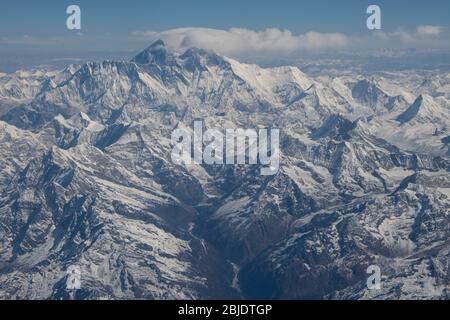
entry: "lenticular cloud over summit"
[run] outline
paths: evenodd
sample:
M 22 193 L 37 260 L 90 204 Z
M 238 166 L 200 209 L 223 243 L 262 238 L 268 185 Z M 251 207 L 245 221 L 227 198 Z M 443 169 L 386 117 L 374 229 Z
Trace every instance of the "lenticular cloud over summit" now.
M 134 32 L 133 35 L 137 37 L 150 38 L 161 38 L 173 48 L 178 49 L 193 47 L 207 48 L 221 53 L 234 55 L 239 54 L 271 54 L 280 53 L 284 54 L 291 53 L 301 50 L 314 50 L 336 48 L 341 48 L 348 44 L 349 40 L 346 35 L 339 33 L 327 33 L 309 32 L 297 36 L 288 30 L 282 30 L 275 28 L 270 28 L 263 31 L 257 31 L 241 28 L 232 28 L 228 30 L 224 30 L 205 28 L 179 28 L 161 32 Z
M 135 39 L 151 41 L 162 38 L 172 50 L 184 50 L 190 47 L 196 47 L 208 49 L 225 55 L 236 56 L 262 56 L 281 57 L 285 56 L 298 57 L 303 53 L 324 52 L 332 52 L 336 50 L 352 50 L 364 52 L 368 50 L 391 49 L 398 49 L 412 45 L 422 49 L 444 49 L 449 47 L 448 36 L 444 27 L 432 25 L 421 25 L 412 30 L 402 29 L 392 32 L 378 31 L 368 35 L 351 35 L 335 32 L 327 33 L 311 31 L 296 35 L 290 31 L 273 28 L 258 31 L 242 28 L 232 28 L 225 30 L 206 28 L 182 28 L 172 29 L 160 32 L 146 31 L 142 32 L 136 31 L 131 34 Z

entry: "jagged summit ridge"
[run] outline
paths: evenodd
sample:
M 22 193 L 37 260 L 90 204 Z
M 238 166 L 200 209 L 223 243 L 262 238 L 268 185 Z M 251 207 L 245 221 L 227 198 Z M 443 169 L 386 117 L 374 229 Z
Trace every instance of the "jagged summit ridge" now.
M 169 63 L 168 58 L 171 57 L 163 41 L 161 40 L 156 41 L 147 48 L 134 57 L 131 61 L 141 64 L 147 64 L 152 63 L 161 64 L 165 64 Z

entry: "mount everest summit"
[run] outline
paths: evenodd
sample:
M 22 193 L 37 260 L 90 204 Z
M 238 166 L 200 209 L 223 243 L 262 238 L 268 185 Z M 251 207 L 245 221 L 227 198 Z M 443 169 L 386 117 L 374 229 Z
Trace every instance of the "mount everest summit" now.
M 66 286 L 67 268 L 76 264 L 81 270 L 81 288 L 74 293 L 77 299 L 450 299 L 450 73 L 440 72 L 424 75 L 418 72 L 385 72 L 373 75 L 311 76 L 294 67 L 261 68 L 194 47 L 182 53 L 170 52 L 162 41 L 157 41 L 129 61 L 109 61 L 72 65 L 60 71 L 34 70 L 0 75 L 0 299 L 70 299 Z M 280 170 L 275 176 L 261 176 L 259 165 L 184 165 L 171 162 L 171 133 L 177 128 L 190 129 L 199 118 L 206 128 L 280 128 Z M 369 290 L 366 285 L 368 266 L 379 265 L 382 275 L 381 290 Z

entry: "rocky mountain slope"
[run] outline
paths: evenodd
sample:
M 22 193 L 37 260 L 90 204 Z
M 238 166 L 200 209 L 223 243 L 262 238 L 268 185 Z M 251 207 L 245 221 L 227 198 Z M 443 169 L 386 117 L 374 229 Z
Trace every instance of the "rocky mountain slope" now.
M 82 286 L 73 297 L 81 299 L 196 299 L 218 298 L 329 299 L 449 299 L 450 289 L 450 76 L 441 74 L 417 82 L 417 76 L 396 78 L 392 75 L 376 76 L 309 77 L 294 67 L 263 68 L 246 64 L 197 48 L 178 53 L 169 52 L 162 41 L 157 41 L 129 61 L 104 61 L 70 66 L 59 72 L 24 72 L 0 75 L 0 279 L 0 299 L 66 299 L 72 297 L 65 287 L 67 267 L 78 264 L 82 273 Z M 280 172 L 271 176 L 260 175 L 259 165 L 188 165 L 172 163 L 171 133 L 177 128 L 191 128 L 197 119 L 203 120 L 205 128 L 280 128 Z M 382 290 L 367 290 L 368 265 L 379 265 L 382 273 Z

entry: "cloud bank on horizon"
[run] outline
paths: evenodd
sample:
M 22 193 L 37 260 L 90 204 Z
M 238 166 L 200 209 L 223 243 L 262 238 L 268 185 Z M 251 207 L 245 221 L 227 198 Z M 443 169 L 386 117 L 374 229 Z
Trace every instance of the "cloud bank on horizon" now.
M 323 53 L 335 59 L 339 58 L 341 53 L 346 57 L 362 57 L 387 59 L 400 57 L 406 54 L 412 54 L 416 60 L 408 62 L 409 66 L 424 63 L 431 65 L 450 65 L 450 36 L 447 28 L 435 25 L 421 25 L 408 29 L 399 29 L 395 31 L 376 30 L 357 35 L 334 32 L 320 32 L 312 31 L 296 34 L 287 29 L 269 28 L 262 30 L 254 30 L 246 28 L 217 29 L 191 27 L 170 29 L 163 31 L 137 31 L 120 34 L 95 35 L 81 32 L 66 36 L 42 36 L 0 37 L 0 70 L 10 72 L 20 69 L 44 65 L 62 67 L 64 60 L 70 58 L 71 62 L 111 59 L 128 59 L 158 39 L 162 39 L 170 50 L 182 52 L 191 47 L 207 49 L 245 62 L 269 65 L 276 65 L 283 60 L 295 60 L 316 56 Z M 431 55 L 438 54 L 437 60 Z
M 297 35 L 292 34 L 289 30 L 282 30 L 275 28 L 271 28 L 261 31 L 257 31 L 241 28 L 232 28 L 228 30 L 224 30 L 205 28 L 178 28 L 160 32 L 154 32 L 150 31 L 142 32 L 133 32 L 132 35 L 143 40 L 152 41 L 156 39 L 163 39 L 173 50 L 179 50 L 191 47 L 198 47 L 208 49 L 226 54 L 271 53 L 292 53 L 301 50 L 308 50 L 327 49 L 346 46 L 349 42 L 349 38 L 345 35 L 340 33 L 330 33 L 308 32 L 303 34 Z
M 396 49 L 400 48 L 437 49 L 450 49 L 446 28 L 440 26 L 426 25 L 420 25 L 414 30 L 400 30 L 393 32 L 375 31 L 368 35 L 362 36 L 353 36 L 340 33 L 325 33 L 312 31 L 296 35 L 290 31 L 276 28 L 269 28 L 261 31 L 257 31 L 243 28 L 231 28 L 226 30 L 207 28 L 177 28 L 160 32 L 148 31 L 140 31 L 132 32 L 132 37 L 138 40 L 150 42 L 161 38 L 173 50 L 183 50 L 190 47 L 197 47 L 212 50 L 225 55 L 293 55 L 304 52 L 335 50 L 343 49 L 362 50 L 379 48 Z
M 262 30 L 255 30 L 244 28 L 221 29 L 192 27 L 176 28 L 163 31 L 136 31 L 121 35 L 92 35 L 79 32 L 70 36 L 53 36 L 49 37 L 25 35 L 20 37 L 0 37 L 0 45 L 4 48 L 14 48 L 21 47 L 55 49 L 64 48 L 78 52 L 82 50 L 119 50 L 128 51 L 141 49 L 156 40 L 162 39 L 171 50 L 182 51 L 190 47 L 196 47 L 211 50 L 224 55 L 244 57 L 249 56 L 260 56 L 277 57 L 298 56 L 303 53 L 314 52 L 334 52 L 338 50 L 347 50 L 355 52 L 380 49 L 441 49 L 450 51 L 450 34 L 446 27 L 434 25 L 419 25 L 414 30 L 402 29 L 395 31 L 376 30 L 368 32 L 362 35 L 352 35 L 336 32 L 323 32 L 309 31 L 304 33 L 296 34 L 287 29 L 269 28 Z

